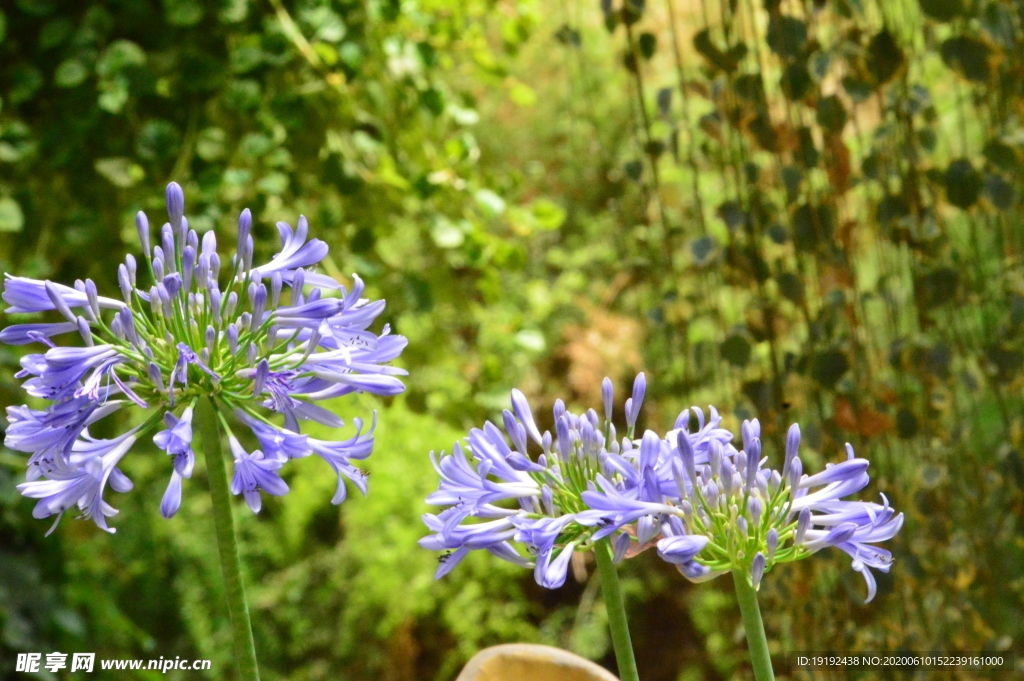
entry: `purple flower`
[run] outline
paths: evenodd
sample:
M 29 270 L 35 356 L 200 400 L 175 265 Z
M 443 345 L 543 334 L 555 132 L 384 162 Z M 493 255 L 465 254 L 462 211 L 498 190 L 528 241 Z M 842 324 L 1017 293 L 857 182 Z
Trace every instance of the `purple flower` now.
M 135 435 L 127 435 L 116 439 L 103 441 L 85 440 L 78 453 L 67 458 L 60 457 L 54 458 L 53 465 L 45 474 L 48 479 L 30 481 L 18 485 L 19 491 L 26 497 L 39 499 L 33 511 L 33 517 L 42 518 L 57 514 L 57 518 L 47 533 L 52 533 L 65 512 L 76 505 L 82 512 L 81 518 L 92 519 L 99 528 L 112 533 L 117 530 L 107 527 L 106 518 L 115 515 L 119 512 L 103 500 L 103 493 L 108 481 L 115 491 L 126 492 L 132 488 L 131 482 L 115 466 L 136 441 Z
M 36 342 L 43 342 L 53 336 L 78 331 L 78 322 L 59 322 L 57 323 L 36 323 L 12 325 L 0 330 L 0 342 L 12 345 L 24 345 Z
M 283 496 L 289 492 L 288 485 L 280 477 L 278 472 L 284 463 L 277 459 L 265 457 L 262 451 L 256 450 L 248 454 L 234 436 L 229 436 L 229 443 L 234 459 L 234 474 L 230 488 L 234 495 L 242 494 L 246 502 L 254 513 L 258 513 L 262 505 L 261 490 L 275 496 Z
M 279 459 L 284 463 L 291 459 L 307 457 L 311 452 L 308 436 L 286 429 L 280 429 L 240 409 L 235 411 L 238 420 L 248 426 L 255 436 L 267 458 Z
M 9 306 L 4 312 L 8 314 L 40 312 L 56 309 L 58 304 L 47 293 L 46 286 L 47 282 L 6 274 L 2 298 Z M 64 305 L 70 308 L 79 308 L 90 306 L 90 301 L 86 291 L 51 282 L 51 286 L 56 291 Z M 120 309 L 126 305 L 122 302 L 112 298 L 98 297 L 95 300 L 97 307 L 105 309 Z
M 619 543 L 630 540 L 620 528 L 643 515 L 657 515 L 662 509 L 657 464 L 662 452 L 657 436 L 642 447 L 650 501 L 640 499 L 636 493 L 617 499 L 605 510 L 588 509 L 584 498 L 599 485 L 615 493 L 631 484 L 639 486 L 642 476 L 635 468 L 636 444 L 627 437 L 618 443 L 614 425 L 607 418 L 612 409 L 606 404 L 604 422 L 594 409 L 582 414 L 569 413 L 559 399 L 552 410 L 556 433 L 540 432 L 526 396 L 514 389 L 510 409 L 502 412 L 504 431 L 489 421 L 471 432 L 438 460 L 430 454 L 440 478 L 439 488 L 427 497 L 427 504 L 448 507 L 439 514 L 425 514 L 424 521 L 431 533 L 419 542 L 426 549 L 452 552 L 443 555 L 436 579 L 450 572 L 469 551 L 483 549 L 504 560 L 533 569 L 536 582 L 548 589 L 563 585 L 573 551 L 592 549 L 593 542 L 617 533 Z M 605 401 L 612 399 L 609 387 L 604 390 Z M 642 387 L 638 393 L 637 406 L 642 398 Z
M 314 239 L 307 241 L 308 225 L 305 217 L 301 215 L 294 233 L 288 223 L 278 222 L 277 227 L 281 236 L 282 250 L 265 265 L 253 269 L 253 272 L 265 278 L 277 272 L 281 272 L 286 283 L 291 283 L 296 270 L 318 264 L 328 254 L 328 247 L 324 242 Z M 308 284 L 337 288 L 338 284 L 328 277 L 315 277 L 316 281 L 311 279 L 311 272 L 305 275 Z
M 252 214 L 244 209 L 238 220 L 237 250 L 232 258 L 220 258 L 215 231 L 200 235 L 189 227 L 182 188 L 171 182 L 166 191 L 168 222 L 154 235 L 144 213 L 136 218 L 149 281 L 142 283 L 139 263 L 129 254 L 116 272 L 120 299 L 100 296 L 93 280 L 78 281 L 73 286 L 6 275 L 3 294 L 9 313 L 58 312 L 63 321 L 16 324 L 0 330 L 0 341 L 16 345 L 38 342 L 47 347 L 44 352 L 23 356 L 18 375 L 30 395 L 50 401 L 43 410 L 9 407 L 8 447 L 28 453 L 28 481 L 48 480 L 25 488 L 25 493 L 60 494 L 37 509 L 60 508 L 64 499 L 104 471 L 102 463 L 76 463 L 89 440 L 86 427 L 128 403 L 153 412 L 134 437 L 153 431 L 162 419 L 167 426 L 153 437 L 158 447 L 172 457 L 169 482 L 160 505 L 163 516 L 172 518 L 180 507 L 183 481 L 191 476 L 195 459 L 191 446 L 193 412 L 199 397 L 212 397 L 222 423 L 233 438 L 231 418 L 252 433 L 262 449 L 236 458 L 236 483 L 252 506 L 258 506 L 259 490 L 282 495 L 288 488 L 276 473 L 285 463 L 314 453 L 325 459 L 340 479 L 335 504 L 345 499 L 345 479 L 366 493 L 366 474 L 350 462 L 366 458 L 373 447 L 373 434 L 360 432 L 348 440 L 313 440 L 301 433 L 301 422 L 309 420 L 334 428 L 344 426 L 342 419 L 319 403 L 357 391 L 390 396 L 404 391 L 404 370 L 390 366 L 407 344 L 385 325 L 380 333 L 369 330 L 384 309 L 384 302 L 365 299 L 363 281 L 354 275 L 351 290 L 314 270 L 329 250 L 324 242 L 310 238 L 307 220 L 301 216 L 295 229 L 280 222 L 281 251 L 266 263 L 253 265 Z M 82 337 L 81 347 L 56 347 L 51 339 L 75 331 Z M 88 514 L 103 525 L 106 507 L 89 502 Z M 272 425 L 275 413 L 284 426 Z
M 805 475 L 799 455 L 800 431 L 796 425 L 788 433 L 783 471 L 762 468 L 760 425 L 756 420 L 743 422 L 741 451 L 731 444 L 732 435 L 718 427 L 718 413 L 711 409 L 712 419 L 707 425 L 698 409 L 698 431 L 690 432 L 688 411 L 682 415 L 661 445 L 653 433 L 645 433 L 638 456 L 627 453 L 621 458 L 636 468 L 637 475 L 619 471 L 619 483 L 600 477 L 595 488 L 583 493 L 582 499 L 589 509 L 576 514 L 576 522 L 604 527 L 603 532 L 615 531 L 635 523 L 639 542 L 646 543 L 659 531 L 658 554 L 692 581 L 706 581 L 731 570 L 745 576 L 756 589 L 764 576 L 776 564 L 795 561 L 825 548 L 838 547 L 852 557 L 854 569 L 862 574 L 868 586 L 868 602 L 874 597 L 876 588 L 871 569 L 888 571 L 892 554 L 874 545 L 896 535 L 904 519 L 886 504 L 843 500 L 869 484 L 868 461 L 854 456 L 853 448 L 847 444 L 847 459 L 813 475 Z
M 700 535 L 680 535 L 666 537 L 658 541 L 657 545 L 658 555 L 669 563 L 678 564 L 688 563 L 699 554 L 710 541 L 707 537 Z
M 875 544 L 892 538 L 902 527 L 903 517 L 885 505 L 843 499 L 868 485 L 868 460 L 856 457 L 848 444 L 847 459 L 806 476 L 799 456 L 800 428 L 794 425 L 788 433 L 782 472 L 765 467 L 757 419 L 742 422 L 742 449 L 736 449 L 716 410 L 684 409 L 664 438 L 649 429 L 634 440 L 634 429 L 647 384 L 641 373 L 626 404 L 627 437 L 616 442 L 612 402 L 614 390 L 610 380 L 602 382 L 603 421 L 595 410 L 574 415 L 557 399 L 552 414 L 555 434 L 540 431 L 524 394 L 512 391 L 512 410 L 503 412 L 504 432 L 488 421 L 435 463 L 441 481 L 437 491 L 426 497 L 429 504 L 449 507 L 437 515 L 423 517 L 432 533 L 419 542 L 426 548 L 448 551 L 436 575 L 444 576 L 471 550 L 485 549 L 516 564 L 532 556 L 536 582 L 550 589 L 562 585 L 572 551 L 590 549 L 594 542 L 612 537 L 616 563 L 629 554 L 634 541 L 640 550 L 656 544 L 658 555 L 691 581 L 702 582 L 732 571 L 756 588 L 776 564 L 791 562 L 832 546 L 845 551 L 867 583 L 869 602 L 877 592 L 872 570 L 888 571 L 893 556 Z M 696 428 L 691 427 L 691 413 L 696 415 Z M 532 441 L 541 451 L 529 452 Z
M 353 419 L 358 432 L 351 438 L 344 441 L 325 441 L 309 438 L 308 443 L 310 449 L 329 464 L 338 476 L 338 487 L 332 501 L 333 505 L 343 503 L 347 495 L 345 479 L 350 480 L 364 496 L 368 493 L 368 473 L 350 463 L 354 460 L 363 460 L 370 455 L 374 443 L 373 432 L 376 427 L 376 414 L 375 412 L 373 422 L 368 432 L 364 433 L 362 419 Z
M 161 513 L 166 518 L 171 518 L 176 514 L 181 502 L 182 480 L 191 478 L 195 461 L 191 445 L 192 439 L 192 424 L 193 408 L 189 407 L 184 410 L 180 419 L 170 412 L 165 412 L 164 420 L 169 429 L 157 433 L 153 439 L 155 444 L 169 455 L 175 457 L 170 481 L 161 504 Z

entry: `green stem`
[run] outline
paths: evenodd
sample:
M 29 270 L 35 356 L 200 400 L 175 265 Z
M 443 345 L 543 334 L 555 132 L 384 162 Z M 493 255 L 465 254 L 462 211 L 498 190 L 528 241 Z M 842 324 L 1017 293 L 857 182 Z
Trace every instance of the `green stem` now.
M 744 625 L 752 664 L 756 681 L 774 681 L 774 675 L 766 637 L 757 599 L 757 594 L 753 587 L 748 581 L 747 572 L 739 571 L 733 571 L 732 575 Z
M 215 405 L 211 397 L 202 397 L 199 402 L 194 419 L 200 435 L 206 461 L 215 527 L 233 635 L 236 661 L 241 681 L 259 681 L 259 677 L 252 630 L 242 577 L 230 492 L 225 462 L 221 447 L 221 440 Z
M 613 553 L 609 539 L 605 538 L 595 543 L 594 550 L 611 632 L 611 635 L 621 681 L 640 681 L 631 643 L 627 620 L 616 568 L 613 562 Z

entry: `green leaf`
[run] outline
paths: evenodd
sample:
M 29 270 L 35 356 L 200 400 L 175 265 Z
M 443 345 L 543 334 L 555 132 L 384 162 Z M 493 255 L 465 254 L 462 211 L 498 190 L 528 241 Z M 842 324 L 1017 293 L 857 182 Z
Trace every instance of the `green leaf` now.
M 947 66 L 956 71 L 969 80 L 977 82 L 985 82 L 989 80 L 991 67 L 989 63 L 990 49 L 986 44 L 975 38 L 964 35 L 948 39 L 942 43 L 940 51 L 943 60 Z
M 566 212 L 564 208 L 555 202 L 548 199 L 541 198 L 534 201 L 531 205 L 531 211 L 535 220 L 538 229 L 547 230 L 551 230 L 558 229 L 564 223 L 566 216 Z
M 926 16 L 941 22 L 948 22 L 962 15 L 964 9 L 961 0 L 918 0 L 919 5 Z
M 230 63 L 231 71 L 236 74 L 244 74 L 251 71 L 263 63 L 265 56 L 259 35 L 251 35 L 237 40 L 233 45 L 230 54 Z
M 968 159 L 956 159 L 949 164 L 945 173 L 945 182 L 947 198 L 951 204 L 962 209 L 968 209 L 975 203 L 981 191 L 983 184 L 982 176 Z
M 39 38 L 39 47 L 43 50 L 48 50 L 61 44 L 70 36 L 74 28 L 73 24 L 67 17 L 59 17 L 46 23 L 40 31 Z
M 461 226 L 444 217 L 439 217 L 431 231 L 431 235 L 435 243 L 440 247 L 446 249 L 452 249 L 461 246 L 465 240 L 465 231 Z
M 787 205 L 794 204 L 799 197 L 800 189 L 803 183 L 804 175 L 798 167 L 791 166 L 787 166 L 782 169 L 780 174 L 786 191 Z
M 664 141 L 657 139 L 653 139 L 643 145 L 644 152 L 655 161 L 664 153 L 666 146 Z
M 796 153 L 797 160 L 806 168 L 812 168 L 817 165 L 820 155 L 815 144 L 812 132 L 809 127 L 804 126 L 798 130 L 798 147 Z
M 668 117 L 671 113 L 672 95 L 672 88 L 662 88 L 658 90 L 656 97 L 656 102 L 659 113 L 664 117 Z
M 19 10 L 28 16 L 43 17 L 52 13 L 56 9 L 56 4 L 54 0 L 18 0 L 16 4 Z
M 82 62 L 76 59 L 70 59 L 59 64 L 54 73 L 54 81 L 57 86 L 64 88 L 72 88 L 81 84 L 88 76 L 88 70 Z
M 817 105 L 816 120 L 825 130 L 831 133 L 838 134 L 842 132 L 847 122 L 847 113 L 840 99 L 836 95 L 820 98 Z
M 654 55 L 657 48 L 657 38 L 653 33 L 645 32 L 639 36 L 638 41 L 639 50 L 644 58 L 650 60 Z
M 766 98 L 763 81 L 760 73 L 751 74 L 747 73 L 737 76 L 733 82 L 733 87 L 737 95 L 752 103 L 759 108 L 764 107 L 766 103 Z
M 1015 200 L 1015 191 L 1012 185 L 999 175 L 993 174 L 989 174 L 985 179 L 985 192 L 994 207 L 1000 210 L 1007 210 L 1011 208 Z
M 827 77 L 833 62 L 832 56 L 827 52 L 817 50 L 808 58 L 809 68 L 816 82 L 820 83 Z
M 221 8 L 219 14 L 220 21 L 224 23 L 237 23 L 242 21 L 247 17 L 249 8 L 249 0 L 223 0 L 219 3 Z
M 545 337 L 541 331 L 537 330 L 524 329 L 516 333 L 514 338 L 518 345 L 528 350 L 535 352 L 543 352 L 546 347 Z
M 800 56 L 802 52 L 807 39 L 807 27 L 804 21 L 790 16 L 776 15 L 770 19 L 767 34 L 767 40 L 769 47 L 783 58 L 794 59 Z
M 503 213 L 506 207 L 506 202 L 496 193 L 488 189 L 480 189 L 475 194 L 475 198 L 478 204 L 485 209 L 488 214 L 492 216 L 497 216 Z
M 734 71 L 745 56 L 747 51 L 745 44 L 737 43 L 727 52 L 720 49 L 714 42 L 711 37 L 710 29 L 703 29 L 694 36 L 693 43 L 696 50 L 716 69 L 730 73 Z
M 100 95 L 97 100 L 98 106 L 102 109 L 111 113 L 119 113 L 127 102 L 129 95 L 127 83 L 123 79 L 119 79 L 108 81 L 101 81 L 100 86 Z
M 21 208 L 18 202 L 12 198 L 8 197 L 0 198 L 0 232 L 17 232 L 22 230 L 24 223 L 24 216 Z
M 941 306 L 954 301 L 956 297 L 959 285 L 959 274 L 957 270 L 951 267 L 939 267 L 914 279 L 914 289 L 918 304 L 927 309 Z
M 905 198 L 901 195 L 887 194 L 879 203 L 876 213 L 876 218 L 879 223 L 884 226 L 893 226 L 893 223 L 898 223 L 910 216 L 910 208 Z
M 904 407 L 897 412 L 896 419 L 896 430 L 900 438 L 905 439 L 910 439 L 917 435 L 919 428 L 918 420 L 911 410 Z
M 843 87 L 854 103 L 860 103 L 868 98 L 872 92 L 871 84 L 852 76 L 845 76 L 842 80 Z
M 248 111 L 257 107 L 260 103 L 262 99 L 262 90 L 259 82 L 253 79 L 238 79 L 230 82 L 224 90 L 223 95 L 226 104 L 241 111 Z
M 693 257 L 695 265 L 699 266 L 703 266 L 710 263 L 715 253 L 716 247 L 716 243 L 713 237 L 709 236 L 703 236 L 693 241 L 690 246 L 691 253 Z
M 269 153 L 274 148 L 274 142 L 269 136 L 261 133 L 249 133 L 242 138 L 238 145 L 238 150 L 240 154 L 250 159 L 255 160 L 260 158 Z
M 796 101 L 802 99 L 810 90 L 813 84 L 810 74 L 805 65 L 799 63 L 795 63 L 790 65 L 784 70 L 780 80 L 780 86 L 786 98 L 792 101 Z
M 752 349 L 750 342 L 744 336 L 736 334 L 728 337 L 725 341 L 720 344 L 719 349 L 721 356 L 728 362 L 734 366 L 739 367 L 745 366 L 749 361 Z
M 763 413 L 771 409 L 772 395 L 772 390 L 771 385 L 768 381 L 762 380 L 744 382 L 741 388 L 742 392 L 752 403 L 759 413 Z
M 1019 37 L 1014 10 L 1020 11 L 1013 5 L 1009 4 L 1003 5 L 993 2 L 986 5 L 979 18 L 979 23 L 989 37 L 1001 46 L 1010 50 L 1016 49 Z
M 171 122 L 163 120 L 153 120 L 145 123 L 139 133 L 136 144 L 137 153 L 143 159 L 153 161 L 165 160 L 176 156 L 179 150 L 181 138 L 179 131 Z
M 716 214 L 726 225 L 730 231 L 734 230 L 744 225 L 748 222 L 749 218 L 748 214 L 737 201 L 732 200 L 728 200 L 719 205 L 716 209 Z
M 636 23 L 642 18 L 646 3 L 645 0 L 622 0 L 622 6 L 621 11 L 622 21 L 627 25 L 632 25 Z
M 96 67 L 98 75 L 104 78 L 111 77 L 127 69 L 144 66 L 146 62 L 146 54 L 139 45 L 128 40 L 119 40 L 110 44 L 103 52 L 98 61 Z
M 1019 158 L 1017 153 L 1012 147 L 997 139 L 993 139 L 986 143 L 983 152 L 986 159 L 991 163 L 1002 170 L 1007 171 L 1014 171 L 1018 168 Z
M 225 155 L 226 137 L 226 133 L 222 128 L 212 127 L 201 131 L 197 137 L 196 146 L 196 152 L 199 157 L 206 161 L 213 161 L 221 158 Z
M 94 163 L 95 170 L 102 176 L 114 185 L 121 188 L 128 188 L 135 185 L 145 177 L 145 173 L 142 167 L 135 163 L 130 158 L 124 157 L 98 158 Z
M 509 95 L 513 102 L 522 107 L 526 108 L 534 106 L 537 101 L 537 96 L 535 91 L 528 85 L 519 81 L 514 81 L 509 89 Z
M 811 367 L 811 377 L 826 389 L 832 389 L 851 367 L 845 354 L 838 350 L 830 350 L 815 355 L 812 360 Z
M 825 205 L 815 206 L 805 202 L 794 212 L 792 220 L 792 231 L 794 244 L 799 251 L 812 251 L 830 240 L 835 226 L 835 211 L 831 206 Z
M 193 26 L 199 23 L 203 16 L 204 11 L 201 3 L 196 0 L 164 0 L 165 15 L 168 23 L 177 26 Z
M 272 172 L 261 178 L 257 183 L 257 188 L 264 193 L 273 196 L 279 196 L 283 194 L 288 190 L 289 184 L 289 179 L 286 174 L 278 172 Z
M 938 140 L 935 130 L 931 128 L 922 128 L 917 132 L 918 142 L 922 148 L 930 152 L 935 150 Z
M 35 67 L 27 64 L 16 67 L 10 75 L 11 85 L 8 94 L 10 101 L 15 104 L 21 103 L 30 100 L 44 83 L 42 73 Z
M 1018 350 L 993 343 L 986 348 L 986 357 L 990 366 L 989 370 L 999 383 L 1009 383 L 1019 374 L 1024 366 L 1024 353 Z
M 580 47 L 582 42 L 579 30 L 567 24 L 563 24 L 554 35 L 555 39 L 561 44 L 574 47 Z
M 804 300 L 805 292 L 803 280 L 796 274 L 791 272 L 786 272 L 779 275 L 776 280 L 780 293 L 786 298 L 795 304 L 799 304 Z
M 873 36 L 868 46 L 867 55 L 867 66 L 877 85 L 884 84 L 893 78 L 902 66 L 905 60 L 904 53 L 891 33 L 886 29 Z
M 444 110 L 445 102 L 444 97 L 440 91 L 436 88 L 431 87 L 419 92 L 419 96 L 420 104 L 431 113 L 436 116 L 441 115 Z

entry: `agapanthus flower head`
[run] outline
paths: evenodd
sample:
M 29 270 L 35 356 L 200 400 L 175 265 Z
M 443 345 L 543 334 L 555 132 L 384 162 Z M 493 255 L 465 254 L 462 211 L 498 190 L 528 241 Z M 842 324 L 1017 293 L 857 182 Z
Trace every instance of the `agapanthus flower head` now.
M 230 434 L 229 416 L 252 431 L 261 448 L 248 453 L 232 433 L 229 439 L 235 467 L 232 490 L 258 512 L 261 492 L 279 496 L 288 490 L 278 471 L 290 460 L 317 453 L 340 475 L 336 504 L 345 498 L 345 477 L 366 493 L 365 475 L 349 462 L 367 457 L 373 446 L 372 429 L 344 442 L 316 441 L 300 433 L 301 420 L 340 428 L 342 420 L 317 402 L 355 392 L 393 395 L 403 391 L 402 370 L 389 365 L 407 345 L 404 337 L 368 330 L 385 305 L 363 297 L 364 283 L 354 274 L 351 290 L 315 270 L 329 249 L 323 241 L 308 238 L 308 222 L 300 215 L 296 228 L 278 222 L 282 249 L 265 264 L 253 266 L 252 214 L 246 209 L 239 216 L 235 254 L 222 260 L 213 230 L 200 235 L 188 225 L 182 188 L 171 182 L 165 195 L 169 220 L 154 235 L 146 215 L 139 211 L 136 220 L 142 248 L 142 265 L 129 253 L 116 272 L 120 298 L 99 296 L 97 284 L 87 279 L 71 286 L 6 275 L 3 297 L 9 314 L 56 311 L 62 320 L 11 325 L 0 331 L 0 341 L 18 345 L 36 342 L 50 346 L 44 353 L 24 356 L 19 374 L 29 395 L 51 401 L 45 410 L 9 406 L 8 448 L 29 452 L 28 481 L 18 487 L 24 495 L 38 499 L 35 516 L 61 515 L 75 504 L 101 528 L 111 531 L 104 519 L 117 512 L 102 500 L 106 485 L 123 492 L 132 486 L 116 465 L 139 437 L 165 423 L 153 440 L 170 458 L 171 479 L 160 507 L 164 516 L 172 517 L 180 507 L 183 481 L 193 472 L 192 417 L 199 398 L 212 397 Z M 146 423 L 109 442 L 90 438 L 87 427 L 125 406 L 152 411 Z M 77 332 L 83 345 L 58 348 L 51 338 Z M 282 415 L 283 428 L 267 418 L 275 413 Z
M 426 498 L 429 504 L 447 507 L 440 513 L 423 516 L 431 534 L 419 541 L 423 547 L 444 552 L 436 578 L 448 573 L 470 550 L 485 549 L 507 561 L 534 568 L 537 583 L 552 589 L 563 584 L 572 551 L 591 549 L 594 542 L 611 537 L 616 562 L 655 546 L 660 557 L 675 566 L 689 580 L 702 583 L 730 571 L 745 576 L 755 588 L 775 565 L 800 559 L 833 545 L 848 553 L 868 584 L 868 602 L 877 591 L 871 568 L 888 572 L 892 554 L 874 544 L 894 537 L 904 521 L 887 503 L 843 500 L 869 484 L 868 461 L 857 457 L 847 444 L 847 459 L 813 475 L 805 474 L 799 452 L 801 431 L 796 424 L 789 430 L 782 470 L 765 467 L 758 420 L 743 421 L 739 450 L 714 407 L 706 414 L 699 408 L 684 409 L 664 438 L 649 429 L 639 436 L 635 428 L 647 381 L 640 373 L 625 407 L 626 434 L 618 441 L 613 422 L 613 384 L 608 378 L 602 383 L 603 418 L 593 409 L 581 414 L 569 413 L 560 399 L 553 406 L 554 433 L 540 432 L 524 394 L 512 391 L 512 410 L 503 412 L 503 430 L 488 422 L 434 463 L 441 479 L 439 489 Z
M 660 438 L 649 430 L 636 440 L 635 426 L 646 389 L 646 378 L 640 373 L 625 407 L 626 434 L 619 440 L 613 421 L 613 385 L 608 378 L 603 382 L 603 418 L 593 408 L 583 413 L 570 413 L 560 399 L 553 406 L 554 433 L 539 430 L 525 396 L 517 390 L 512 390 L 512 410 L 503 411 L 503 431 L 489 421 L 480 429 L 473 429 L 464 441 L 434 463 L 441 479 L 439 489 L 426 498 L 429 504 L 448 507 L 439 514 L 426 514 L 423 519 L 432 533 L 420 541 L 421 547 L 444 552 L 436 578 L 448 573 L 470 550 L 485 549 L 505 560 L 534 569 L 537 583 L 550 589 L 563 585 L 572 552 L 590 550 L 594 542 L 611 536 L 619 561 L 630 544 L 630 535 L 624 526 L 650 514 L 645 504 L 639 512 L 613 516 L 590 507 L 585 499 L 602 488 L 619 486 L 644 503 L 660 504 L 660 486 L 675 484 L 664 473 L 668 452 Z M 717 416 L 704 431 L 694 436 L 694 447 L 703 453 L 713 438 L 731 435 L 717 428 Z M 658 530 L 653 520 L 640 522 L 637 531 L 654 537 Z
M 892 538 L 902 526 L 903 515 L 895 513 L 883 496 L 883 504 L 842 499 L 865 488 L 869 481 L 867 460 L 855 457 L 852 446 L 846 445 L 847 459 L 813 475 L 805 475 L 799 454 L 800 430 L 794 423 L 788 434 L 784 462 L 780 471 L 763 466 L 759 424 L 756 419 L 742 423 L 742 449 L 732 446 L 731 436 L 711 438 L 705 451 L 693 446 L 693 434 L 684 422 L 661 443 L 665 455 L 654 469 L 661 483 L 657 495 L 626 474 L 616 483 L 602 484 L 601 492 L 589 492 L 583 499 L 593 508 L 602 508 L 613 522 L 608 527 L 620 528 L 635 519 L 639 541 L 650 541 L 651 531 L 640 537 L 645 523 L 658 525 L 657 553 L 665 560 L 674 564 L 685 577 L 694 582 L 707 581 L 727 572 L 744 574 L 755 588 L 774 565 L 798 560 L 827 547 L 837 546 L 853 558 L 853 567 L 866 579 L 869 602 L 877 590 L 870 568 L 888 572 L 892 559 L 891 553 L 874 544 Z M 665 472 L 671 471 L 672 483 L 667 483 Z

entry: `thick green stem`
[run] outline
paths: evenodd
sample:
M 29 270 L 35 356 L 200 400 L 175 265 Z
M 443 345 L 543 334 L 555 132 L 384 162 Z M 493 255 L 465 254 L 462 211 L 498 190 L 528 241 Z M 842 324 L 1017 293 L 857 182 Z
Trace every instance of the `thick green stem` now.
M 215 527 L 232 629 L 236 661 L 241 681 L 259 681 L 259 677 L 252 630 L 242 577 L 232 506 L 232 502 L 224 457 L 221 448 L 221 437 L 216 410 L 211 398 L 205 397 L 199 400 L 194 420 L 200 435 L 206 461 Z
M 614 650 L 618 666 L 620 681 L 640 681 L 631 643 L 626 614 L 618 579 L 616 568 L 613 562 L 613 552 L 608 538 L 596 542 L 594 549 L 600 579 L 608 616 Z
M 746 572 L 734 571 L 732 575 L 744 625 L 752 664 L 756 681 L 774 681 L 774 675 L 766 637 L 757 599 L 757 593 L 748 581 Z

